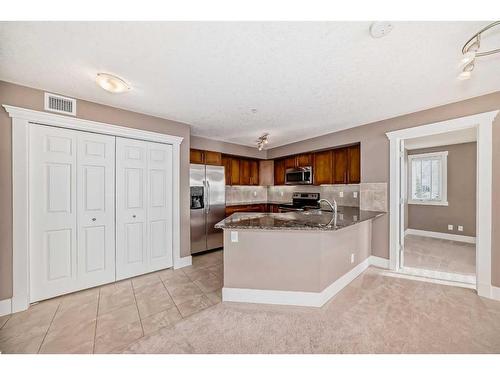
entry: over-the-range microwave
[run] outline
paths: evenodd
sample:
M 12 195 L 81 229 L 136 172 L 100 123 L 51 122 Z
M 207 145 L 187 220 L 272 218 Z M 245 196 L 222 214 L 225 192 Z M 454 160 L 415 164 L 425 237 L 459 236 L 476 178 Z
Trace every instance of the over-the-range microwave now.
M 306 166 L 308 167 L 287 168 L 285 172 L 285 184 L 290 185 L 298 185 L 313 184 L 313 175 L 311 166 Z

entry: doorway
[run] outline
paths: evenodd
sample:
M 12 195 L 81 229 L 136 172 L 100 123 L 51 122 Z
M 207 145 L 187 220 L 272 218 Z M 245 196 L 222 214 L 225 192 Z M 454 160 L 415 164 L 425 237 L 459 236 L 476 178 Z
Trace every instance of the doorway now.
M 492 122 L 499 111 L 494 111 L 386 133 L 390 141 L 390 269 L 396 272 L 455 283 L 475 288 L 481 296 L 492 298 L 491 277 L 491 216 L 492 182 Z M 409 198 L 415 200 L 429 198 L 440 200 L 443 206 L 448 203 L 442 189 L 442 181 L 433 187 L 431 181 L 425 181 L 425 196 L 418 195 L 410 197 L 407 193 L 416 187 L 409 186 L 410 163 L 407 147 L 426 137 L 435 140 L 442 139 L 443 144 L 457 143 L 452 141 L 457 136 L 467 134 L 475 138 L 469 141 L 476 141 L 475 213 L 475 249 L 471 246 L 464 246 L 466 256 L 470 261 L 470 252 L 475 253 L 475 261 L 472 265 L 475 274 L 464 272 L 464 268 L 450 273 L 451 268 L 444 267 L 447 260 L 434 259 L 434 267 L 428 262 L 423 266 L 426 261 L 425 257 L 420 257 L 420 263 L 415 255 L 418 251 L 430 253 L 429 247 L 450 247 L 446 252 L 456 255 L 454 251 L 458 245 L 452 242 L 465 242 L 465 237 L 474 237 L 458 234 L 458 226 L 462 227 L 460 233 L 464 233 L 466 227 L 470 228 L 470 224 L 462 224 L 460 217 L 456 223 L 446 223 L 446 235 L 423 236 L 419 229 L 408 231 L 406 214 Z M 435 182 L 439 180 L 438 171 L 445 177 L 442 169 L 444 154 L 435 153 L 419 160 L 426 163 L 426 179 L 432 171 L 430 164 L 435 166 Z M 458 211 L 464 216 L 471 213 L 459 207 Z M 413 169 L 423 166 L 417 160 Z M 453 225 L 453 230 L 448 231 L 448 224 Z M 407 262 L 404 260 L 414 251 Z M 437 216 L 429 214 L 428 218 Z M 471 264 L 467 263 L 469 272 Z M 420 185 L 422 170 L 420 169 Z

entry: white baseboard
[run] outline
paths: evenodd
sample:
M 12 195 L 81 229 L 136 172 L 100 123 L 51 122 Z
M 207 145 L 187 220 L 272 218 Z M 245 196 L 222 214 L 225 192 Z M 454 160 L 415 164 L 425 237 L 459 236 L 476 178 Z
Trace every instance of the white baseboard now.
M 498 300 L 500 301 L 500 287 L 491 286 L 491 294 L 490 292 L 491 299 Z
M 379 268 L 389 269 L 390 267 L 390 263 L 389 259 L 371 255 L 373 256 L 368 257 L 369 265 Z
M 174 261 L 174 269 L 177 269 L 189 266 L 193 265 L 192 264 L 192 257 L 190 256 L 185 256 L 187 257 L 182 257 L 175 260 Z
M 11 299 L 0 300 L 0 316 L 8 315 L 12 313 L 12 306 Z
M 222 289 L 222 300 L 225 301 L 268 304 L 289 305 L 301 306 L 320 307 L 345 287 L 370 266 L 369 257 L 331 284 L 321 292 L 309 292 L 289 291 L 230 288 L 226 287 Z
M 476 237 L 446 233 L 427 231 L 407 228 L 405 231 L 405 235 L 414 235 L 427 237 L 443 239 L 474 244 L 476 243 Z

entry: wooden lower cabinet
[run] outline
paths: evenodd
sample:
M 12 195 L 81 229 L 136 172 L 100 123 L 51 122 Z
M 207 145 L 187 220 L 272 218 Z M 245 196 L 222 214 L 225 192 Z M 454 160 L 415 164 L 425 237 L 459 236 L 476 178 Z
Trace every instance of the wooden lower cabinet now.
M 225 212 L 226 216 L 226 217 L 238 212 L 267 212 L 267 204 L 249 204 L 251 205 L 246 205 L 226 206 Z

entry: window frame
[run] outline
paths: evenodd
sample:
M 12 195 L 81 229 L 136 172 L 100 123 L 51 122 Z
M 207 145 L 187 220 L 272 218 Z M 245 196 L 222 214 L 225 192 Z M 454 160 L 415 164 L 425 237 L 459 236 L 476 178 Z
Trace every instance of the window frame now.
M 408 204 L 423 205 L 427 205 L 448 206 L 447 193 L 447 163 L 448 151 L 442 151 L 436 152 L 417 154 L 408 155 L 408 189 L 409 191 Z M 413 199 L 412 163 L 414 159 L 419 159 L 423 160 L 430 159 L 440 159 L 441 163 L 441 184 L 440 188 L 441 192 L 441 200 L 423 199 Z

